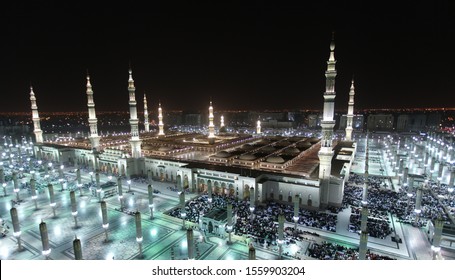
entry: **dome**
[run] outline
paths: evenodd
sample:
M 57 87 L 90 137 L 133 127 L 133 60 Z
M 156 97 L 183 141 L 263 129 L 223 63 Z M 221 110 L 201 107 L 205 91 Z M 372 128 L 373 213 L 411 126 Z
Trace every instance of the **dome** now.
M 221 151 L 214 155 L 214 156 L 220 158 L 226 158 L 231 156 L 231 153 L 230 153 L 226 151 Z
M 255 158 L 257 157 L 252 154 L 245 154 L 243 155 L 242 155 L 238 158 L 241 160 L 247 160 L 249 161 L 257 159 Z
M 254 147 L 250 144 L 245 144 L 241 146 L 241 149 L 246 150 L 252 150 Z
M 173 149 L 174 148 L 170 147 L 162 146 L 163 147 L 159 147 L 158 150 L 159 151 L 163 152 L 167 152 Z
M 275 145 L 278 146 L 283 147 L 291 145 L 291 142 L 287 141 L 289 140 L 285 140 L 280 142 L 279 142 Z
M 305 142 L 301 142 L 296 145 L 299 147 L 304 148 L 308 148 L 312 146 L 312 144 L 310 142 L 306 141 Z
M 270 140 L 265 138 L 263 139 L 259 140 L 261 141 L 256 142 L 261 145 L 266 145 L 270 143 Z
M 261 147 L 260 151 L 266 153 L 270 153 L 275 151 L 276 149 L 274 147 L 270 146 L 267 146 L 262 148 Z
M 272 157 L 268 157 L 266 161 L 269 163 L 275 163 L 280 164 L 285 162 L 285 161 L 282 157 L 278 156 L 270 156 Z
M 300 152 L 300 150 L 294 147 L 288 147 L 290 148 L 286 148 L 284 152 L 288 154 L 292 154 L 291 155 L 295 154 L 299 154 Z

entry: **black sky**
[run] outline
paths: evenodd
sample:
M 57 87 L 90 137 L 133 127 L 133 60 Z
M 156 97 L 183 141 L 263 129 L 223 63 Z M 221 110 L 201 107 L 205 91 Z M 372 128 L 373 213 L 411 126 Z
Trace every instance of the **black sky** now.
M 455 107 L 455 5 L 453 1 L 404 1 L 294 1 L 142 1 L 138 4 L 132 1 L 108 2 L 104 5 L 81 1 L 36 1 L 29 3 L 14 1 L 5 5 L 1 15 L 2 41 L 0 49 L 3 58 L 0 63 L 1 95 L 0 111 L 30 111 L 29 86 L 33 85 L 40 111 L 86 111 L 85 77 L 87 69 L 90 73 L 97 110 L 128 110 L 128 66 L 131 62 L 139 110 L 141 110 L 144 91 L 148 98 L 149 108 L 156 108 L 159 99 L 165 109 L 205 110 L 211 97 L 216 110 L 252 109 L 322 109 L 326 64 L 328 58 L 331 33 L 335 30 L 337 68 L 336 93 L 336 108 L 346 109 L 351 77 L 356 76 L 356 108 Z

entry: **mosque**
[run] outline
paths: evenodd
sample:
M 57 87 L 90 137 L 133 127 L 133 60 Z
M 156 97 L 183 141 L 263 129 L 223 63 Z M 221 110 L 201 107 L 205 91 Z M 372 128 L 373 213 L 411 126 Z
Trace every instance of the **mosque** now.
M 131 131 L 129 135 L 111 135 L 101 137 L 98 133 L 94 97 L 89 74 L 87 74 L 86 92 L 88 103 L 88 120 L 90 132 L 88 139 L 78 139 L 61 142 L 44 142 L 35 94 L 31 87 L 30 96 L 35 138 L 34 152 L 37 158 L 49 160 L 71 166 L 82 167 L 119 176 L 138 176 L 160 181 L 174 182 L 178 186 L 196 193 L 210 192 L 227 195 L 260 203 L 272 200 L 284 203 L 294 203 L 298 200 L 301 208 L 321 210 L 331 206 L 341 206 L 345 182 L 347 181 L 356 150 L 356 144 L 352 139 L 352 125 L 354 114 L 354 82 L 352 82 L 349 98 L 345 139 L 334 139 L 335 80 L 336 76 L 335 43 L 332 37 L 326 73 L 326 89 L 322 96 L 324 100 L 321 138 L 293 136 L 264 136 L 261 132 L 261 122 L 257 122 L 256 133 L 250 134 L 227 133 L 222 116 L 218 129 L 214 125 L 214 108 L 211 100 L 208 109 L 208 131 L 204 133 L 167 133 L 164 129 L 163 111 L 160 103 L 158 107 L 158 133 L 150 130 L 147 100 L 144 93 L 144 130 L 140 132 L 134 81 L 132 71 L 130 66 L 128 84 Z

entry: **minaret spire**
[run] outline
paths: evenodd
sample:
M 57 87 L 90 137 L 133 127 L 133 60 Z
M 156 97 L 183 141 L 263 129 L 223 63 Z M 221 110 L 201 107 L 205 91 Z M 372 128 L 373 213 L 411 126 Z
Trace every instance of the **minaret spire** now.
M 347 120 L 346 133 L 346 140 L 348 141 L 352 141 L 352 133 L 353 129 L 352 125 L 353 123 L 354 109 L 354 97 L 355 93 L 354 84 L 354 79 L 352 79 L 351 88 L 350 87 L 348 106 Z
M 331 171 L 331 163 L 333 155 L 332 145 L 333 131 L 335 123 L 334 119 L 335 95 L 336 97 L 335 88 L 335 80 L 337 73 L 335 68 L 336 62 L 334 52 L 335 48 L 334 33 L 332 33 L 332 40 L 330 46 L 330 54 L 329 59 L 327 62 L 327 69 L 325 73 L 326 79 L 326 89 L 323 96 L 324 100 L 323 114 L 323 118 L 321 122 L 322 132 L 321 147 L 318 154 L 320 162 L 319 171 L 319 177 L 321 181 L 320 185 L 321 191 L 321 204 L 327 204 L 329 195 L 329 187 Z
M 146 95 L 144 92 L 144 120 L 145 132 L 149 132 L 149 120 L 148 113 L 147 102 Z
M 131 156 L 134 158 L 141 158 L 141 141 L 139 137 L 139 132 L 138 125 L 139 121 L 137 117 L 137 109 L 135 95 L 135 90 L 134 81 L 132 77 L 132 71 L 130 65 L 129 72 L 128 88 L 129 96 L 130 117 L 131 135 L 130 143 L 131 147 Z
M 92 85 L 91 85 L 89 73 L 87 71 L 87 78 L 86 91 L 88 103 L 87 102 L 89 116 L 88 120 L 90 131 L 90 137 L 89 137 L 92 148 L 96 151 L 99 151 L 99 147 L 100 137 L 98 134 L 97 129 L 97 121 L 95 109 L 95 105 L 93 95 Z
M 158 116 L 159 124 L 158 122 L 159 130 L 158 136 L 160 137 L 165 135 L 164 132 L 163 116 L 162 113 L 161 103 L 159 101 Z
M 31 85 L 30 87 L 30 97 L 32 113 L 32 119 L 34 126 L 34 131 L 36 143 L 43 143 L 43 137 L 42 135 L 43 133 L 40 127 L 40 119 L 36 102 L 36 98 Z
M 257 121 L 256 132 L 256 134 L 259 134 L 257 135 L 261 134 L 261 122 L 259 118 Z
M 213 119 L 214 119 L 213 109 L 212 105 L 212 101 L 210 101 L 209 112 L 209 124 L 208 128 L 209 132 L 208 139 L 209 137 L 209 143 L 212 144 L 214 143 L 215 134 L 214 127 Z

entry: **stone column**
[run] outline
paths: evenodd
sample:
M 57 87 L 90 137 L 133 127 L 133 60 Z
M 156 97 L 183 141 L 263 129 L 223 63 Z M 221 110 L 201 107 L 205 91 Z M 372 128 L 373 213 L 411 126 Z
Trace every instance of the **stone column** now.
M 79 167 L 76 171 L 77 183 L 77 187 L 79 188 L 80 196 L 84 196 L 83 195 L 82 185 L 81 174 Z
M 77 204 L 76 200 L 75 193 L 74 191 L 70 191 L 70 195 L 71 207 L 72 211 L 71 213 L 74 218 L 75 226 L 75 228 L 78 228 L 77 216 L 78 212 L 77 208 Z
M 365 207 L 362 207 L 361 214 L 361 232 L 359 250 L 359 260 L 365 260 L 366 258 L 367 247 L 368 235 L 367 223 L 369 210 Z
M 142 234 L 141 215 L 139 211 L 136 211 L 135 214 L 136 233 L 136 240 L 138 244 L 139 248 L 139 255 L 141 259 L 143 257 L 142 248 L 143 235 Z
M 294 234 L 297 235 L 297 223 L 299 219 L 299 205 L 300 199 L 299 195 L 296 194 L 294 197 L 294 214 L 293 218 L 294 222 Z
M 182 229 L 184 229 L 185 231 L 186 227 L 185 223 L 186 217 L 185 200 L 185 194 L 184 192 L 180 192 L 179 196 L 180 202 L 181 215 L 182 221 Z
M 194 258 L 194 243 L 193 230 L 192 228 L 188 228 L 187 231 L 187 240 L 188 258 L 189 260 L 193 260 Z
M 124 201 L 123 194 L 122 181 L 121 177 L 119 177 L 117 178 L 118 192 L 118 197 L 120 201 L 120 208 L 122 212 L 124 208 Z
M 108 229 L 109 225 L 107 213 L 107 206 L 105 201 L 101 201 L 100 206 L 101 204 L 102 220 L 102 227 L 104 228 L 105 232 L 105 242 L 108 242 Z
M 49 246 L 49 241 L 47 227 L 46 223 L 43 221 L 42 221 L 39 226 L 40 234 L 41 235 L 42 247 L 43 248 L 42 253 L 45 257 L 47 259 L 48 259 L 51 252 L 51 250 Z
M 434 260 L 438 259 L 440 250 L 442 248 L 440 247 L 441 241 L 442 233 L 444 222 L 441 217 L 437 217 L 439 218 L 435 220 L 434 231 L 434 233 L 433 240 L 431 248 L 432 249 L 433 257 Z
M 228 244 L 232 244 L 231 236 L 233 228 L 232 221 L 232 204 L 229 202 L 227 205 L 227 227 L 226 227 L 228 234 Z
M 19 193 L 20 189 L 18 184 L 17 173 L 15 172 L 14 171 L 12 176 L 13 180 L 14 191 L 16 194 L 16 198 L 17 202 L 20 202 L 20 198 Z
M 100 176 L 98 172 L 97 171 L 95 175 L 96 181 L 96 189 L 97 187 L 96 191 L 99 201 L 100 203 L 102 199 L 101 198 L 101 190 L 102 192 L 100 181 Z
M 148 197 L 150 212 L 150 219 L 154 218 L 153 217 L 153 209 L 154 205 L 153 198 L 153 187 L 150 183 L 148 186 Z
M 56 215 L 55 209 L 56 205 L 54 191 L 53 186 L 52 184 L 48 184 L 49 197 L 50 201 L 50 206 L 52 207 L 53 213 L 54 218 Z
M 255 205 L 255 192 L 253 187 L 251 187 L 250 190 L 250 207 L 249 205 L 250 215 L 251 213 L 250 218 L 251 222 L 253 221 Z
M 256 256 L 255 249 L 251 243 L 249 245 L 249 258 L 247 259 L 252 260 L 256 260 Z
M 284 222 L 285 218 L 283 213 L 280 213 L 278 217 L 278 239 L 277 241 L 279 249 L 279 256 L 280 260 L 282 258 L 283 248 L 282 248 L 284 241 Z
M 35 182 L 37 182 L 33 179 L 30 180 L 31 195 L 31 199 L 34 201 L 35 209 L 36 210 L 38 209 L 37 202 L 37 198 Z
M 403 185 L 406 186 L 408 185 L 408 177 L 409 169 L 407 166 L 405 169 L 404 167 L 403 180 Z
M 415 210 L 414 210 L 416 214 L 416 223 L 420 222 L 419 221 L 419 217 L 421 212 L 421 208 L 422 192 L 422 186 L 418 186 L 416 191 L 416 195 Z
M 18 251 L 21 251 L 22 249 L 20 235 L 21 237 L 21 232 L 19 220 L 17 212 L 17 209 L 14 207 L 13 206 L 10 210 L 11 220 L 12 218 L 13 230 L 13 235 L 16 237 L 18 246 Z
M 82 260 L 82 252 L 81 241 L 76 236 L 75 239 L 73 241 L 73 247 L 75 258 L 75 260 Z

